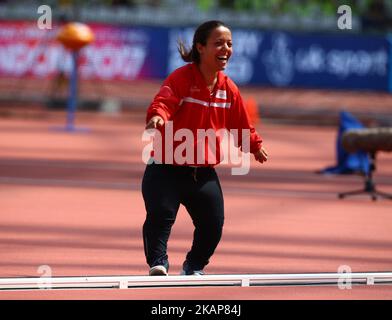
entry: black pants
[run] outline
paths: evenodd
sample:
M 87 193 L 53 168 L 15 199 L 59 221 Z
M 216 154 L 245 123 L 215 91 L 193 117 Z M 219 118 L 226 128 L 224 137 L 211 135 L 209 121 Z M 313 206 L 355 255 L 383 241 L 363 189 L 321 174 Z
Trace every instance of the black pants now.
M 202 270 L 209 262 L 221 238 L 224 219 L 224 210 L 223 195 L 218 177 L 214 168 L 199 168 L 152 163 L 146 167 L 142 184 L 142 191 L 147 214 L 143 229 L 144 248 L 147 262 L 149 266 L 162 265 L 169 267 L 167 251 L 167 244 L 180 204 L 184 205 L 191 217 L 195 227 L 192 247 L 186 257 L 187 264 L 193 270 Z

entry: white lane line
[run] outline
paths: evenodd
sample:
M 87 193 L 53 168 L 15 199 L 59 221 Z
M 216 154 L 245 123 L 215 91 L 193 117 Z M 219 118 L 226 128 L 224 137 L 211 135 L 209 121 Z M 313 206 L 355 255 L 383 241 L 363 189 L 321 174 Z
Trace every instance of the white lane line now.
M 108 182 L 64 179 L 52 179 L 32 178 L 0 177 L 0 184 L 26 185 L 45 186 L 72 187 L 88 188 L 109 189 L 132 190 L 140 190 L 141 186 L 141 183 L 131 182 L 131 181 L 135 179 L 129 178 L 130 182 Z M 272 190 L 256 188 L 254 186 L 250 187 L 242 187 L 227 186 L 223 185 L 224 193 L 228 194 L 253 196 L 257 197 L 262 196 L 269 196 L 311 199 L 337 199 L 337 192 L 318 191 L 282 190 Z M 365 198 L 363 196 L 358 196 L 357 199 Z

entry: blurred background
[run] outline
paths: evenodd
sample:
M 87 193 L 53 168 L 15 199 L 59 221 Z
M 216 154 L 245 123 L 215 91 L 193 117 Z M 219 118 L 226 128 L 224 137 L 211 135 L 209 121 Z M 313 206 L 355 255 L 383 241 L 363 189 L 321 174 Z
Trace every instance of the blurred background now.
M 269 153 L 268 163 L 261 165 L 252 160 L 250 173 L 245 176 L 233 176 L 227 166 L 218 166 L 224 192 L 226 216 L 224 238 L 207 273 L 260 273 L 337 272 L 339 265 L 349 265 L 353 271 L 383 271 L 392 269 L 391 200 L 372 201 L 368 195 L 339 200 L 338 192 L 364 188 L 362 162 L 356 161 L 356 169 L 343 167 L 349 157 L 337 148 L 341 111 L 348 111 L 365 126 L 392 126 L 392 0 L 324 1 L 296 0 L 84 0 L 46 0 L 53 18 L 42 21 L 41 1 L 0 0 L 0 252 L 0 277 L 37 276 L 40 265 L 49 265 L 55 275 L 92 275 L 147 274 L 141 232 L 146 210 L 139 187 L 146 167 L 140 156 L 146 144 L 142 140 L 146 110 L 167 74 L 183 64 L 177 51 L 177 40 L 182 39 L 190 46 L 196 26 L 209 19 L 221 19 L 232 28 L 234 52 L 225 72 L 236 82 Z M 75 123 L 76 131 L 63 131 L 67 113 L 73 55 L 55 39 L 63 25 L 71 20 L 88 24 L 96 40 L 80 50 L 78 60 L 77 109 Z M 192 223 L 187 214 L 179 212 L 169 247 L 173 274 L 178 274 L 192 238 Z M 384 192 L 392 192 L 392 164 L 390 154 L 382 153 L 377 157 L 376 182 Z M 320 175 L 320 170 L 337 162 L 329 173 L 361 173 L 349 175 Z M 349 13 L 337 13 L 343 3 L 351 8 L 351 22 Z M 379 296 L 390 298 L 391 291 L 379 291 Z M 336 287 L 326 294 L 330 298 L 339 293 Z M 239 297 L 244 291 L 235 296 L 225 289 L 227 299 Z M 49 29 L 39 29 L 38 21 L 45 22 Z M 249 292 L 249 298 L 265 297 Z M 338 21 L 351 28 L 340 29 Z M 294 287 L 294 298 L 301 288 Z M 362 291 L 352 291 L 363 298 Z
M 265 118 L 306 123 L 336 124 L 338 112 L 343 109 L 352 112 L 364 121 L 390 124 L 391 97 L 389 93 L 392 89 L 391 52 L 392 2 L 380 0 L 334 1 L 300 0 L 156 0 L 48 0 L 52 15 L 52 29 L 40 30 L 37 26 L 39 1 L 19 1 L 1 0 L 0 6 L 0 104 L 3 115 L 22 111 L 21 107 L 59 109 L 65 108 L 68 91 L 68 80 L 71 67 L 70 54 L 54 39 L 60 27 L 67 21 L 78 21 L 88 24 L 95 34 L 95 42 L 80 51 L 79 74 L 80 79 L 78 110 L 116 112 L 146 107 L 159 87 L 161 81 L 173 70 L 183 64 L 177 52 L 177 39 L 184 39 L 190 46 L 195 26 L 208 19 L 220 19 L 232 27 L 235 51 L 227 72 L 242 89 L 244 95 L 255 100 L 258 108 Z M 352 13 L 351 29 L 339 29 L 337 23 L 339 18 L 338 7 L 343 4 L 349 5 Z

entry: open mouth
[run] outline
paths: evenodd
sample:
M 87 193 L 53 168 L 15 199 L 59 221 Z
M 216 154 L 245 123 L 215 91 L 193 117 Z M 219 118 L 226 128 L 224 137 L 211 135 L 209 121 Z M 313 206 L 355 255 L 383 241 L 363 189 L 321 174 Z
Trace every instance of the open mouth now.
M 221 61 L 227 62 L 228 58 L 227 56 L 218 56 L 217 59 Z

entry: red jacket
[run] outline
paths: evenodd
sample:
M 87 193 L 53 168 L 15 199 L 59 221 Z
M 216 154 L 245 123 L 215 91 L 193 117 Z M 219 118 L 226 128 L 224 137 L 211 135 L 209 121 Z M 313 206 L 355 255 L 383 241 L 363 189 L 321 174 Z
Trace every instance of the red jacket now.
M 202 163 L 196 159 L 197 145 L 201 145 L 197 138 L 197 129 L 213 129 L 215 132 L 220 129 L 250 129 L 250 153 L 256 153 L 261 147 L 262 140 L 251 123 L 238 88 L 230 78 L 226 76 L 223 72 L 219 72 L 217 82 L 212 94 L 208 89 L 204 79 L 196 64 L 191 63 L 177 69 L 167 77 L 147 111 L 146 124 L 155 114 L 160 116 L 164 119 L 165 124 L 160 130 L 162 137 L 162 145 L 167 147 L 165 134 L 168 121 L 172 121 L 174 135 L 180 129 L 188 129 L 193 133 L 194 161 L 185 161 L 185 163 L 178 163 L 175 156 L 172 163 L 165 154 L 165 148 L 163 148 L 162 155 L 162 162 L 185 165 L 206 166 L 212 166 L 221 162 L 220 145 L 221 141 L 219 137 L 216 140 L 216 158 L 209 157 L 206 146 L 205 161 Z M 180 141 L 174 141 L 170 139 L 173 144 L 173 151 L 186 139 L 185 137 Z M 239 133 L 239 138 L 235 145 L 242 148 L 241 133 Z M 156 148 L 154 144 L 154 154 L 156 154 Z M 183 152 L 184 156 L 188 150 Z

